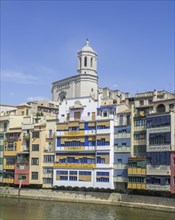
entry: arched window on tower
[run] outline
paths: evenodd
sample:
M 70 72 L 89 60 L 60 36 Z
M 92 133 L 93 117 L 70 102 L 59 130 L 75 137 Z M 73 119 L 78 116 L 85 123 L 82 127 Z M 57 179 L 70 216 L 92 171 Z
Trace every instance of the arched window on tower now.
M 79 57 L 79 68 L 81 68 L 81 57 Z
M 93 58 L 91 56 L 91 62 L 90 63 L 92 68 L 93 66 Z
M 87 66 L 87 57 L 85 57 L 84 60 L 84 66 Z

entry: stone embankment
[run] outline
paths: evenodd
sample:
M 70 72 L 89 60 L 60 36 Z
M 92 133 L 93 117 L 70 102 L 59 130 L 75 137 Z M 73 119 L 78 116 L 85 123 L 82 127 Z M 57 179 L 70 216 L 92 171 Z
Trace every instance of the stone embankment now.
M 17 188 L 9 187 L 10 188 L 4 187 L 0 187 L 0 196 L 10 197 L 19 198 L 17 197 L 24 198 L 34 199 L 49 200 L 60 201 L 65 202 L 88 203 L 101 204 L 121 206 L 136 208 L 140 208 L 144 209 L 164 211 L 169 212 L 174 212 L 175 214 L 175 199 L 158 197 L 145 196 L 135 195 L 122 194 L 116 193 L 91 192 L 69 191 L 55 191 L 47 189 L 23 189 L 23 187 L 20 191 L 20 196 Z

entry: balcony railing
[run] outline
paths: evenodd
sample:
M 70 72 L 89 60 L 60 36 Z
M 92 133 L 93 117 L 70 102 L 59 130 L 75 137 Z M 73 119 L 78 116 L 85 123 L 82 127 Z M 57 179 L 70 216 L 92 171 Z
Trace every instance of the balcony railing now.
M 128 175 L 146 175 L 146 168 L 128 168 Z
M 10 184 L 14 183 L 14 179 L 10 178 L 3 178 L 3 183 L 10 183 L 8 184 L 12 183 Z
M 54 163 L 54 168 L 84 168 L 91 169 L 96 167 L 96 164 L 73 164 L 59 163 Z
M 147 190 L 160 191 L 170 191 L 170 185 L 165 185 L 151 184 L 147 184 Z
M 14 170 L 15 166 L 16 165 L 4 165 L 4 169 L 10 169 Z
M 146 184 L 144 183 L 130 183 L 129 181 L 128 185 L 128 189 L 142 189 L 146 190 L 147 188 Z
M 129 152 L 131 151 L 131 148 L 129 147 L 124 146 L 120 147 L 114 146 L 114 152 L 126 152 L 124 153 Z
M 128 182 L 128 178 L 127 177 L 117 176 L 118 177 L 113 177 L 115 183 L 116 182 Z
M 134 145 L 146 145 L 146 139 L 141 139 L 139 140 L 134 140 Z
M 58 147 L 57 146 L 56 151 L 94 151 L 96 147 L 94 146 L 80 146 L 82 147 L 76 146 L 72 146 L 74 147 Z
M 170 173 L 170 166 L 163 165 L 155 166 L 147 165 L 147 175 L 168 175 L 169 177 Z

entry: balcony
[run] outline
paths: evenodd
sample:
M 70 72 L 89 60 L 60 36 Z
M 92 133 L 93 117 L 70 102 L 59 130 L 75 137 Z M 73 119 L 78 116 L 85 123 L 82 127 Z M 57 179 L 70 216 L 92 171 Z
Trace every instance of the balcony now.
M 130 138 L 131 136 L 131 134 L 129 133 L 117 133 L 113 136 L 116 138 Z
M 13 184 L 14 183 L 14 179 L 10 178 L 3 178 L 3 183 Z
M 169 144 L 163 144 L 161 145 L 150 145 L 152 146 L 148 145 L 147 148 L 147 152 L 155 152 L 170 151 L 171 149 L 171 145 Z
M 161 132 L 171 132 L 171 130 L 170 126 L 164 126 L 166 127 L 161 126 L 163 127 L 148 128 L 147 127 L 147 131 L 150 133 Z
M 164 175 L 168 175 L 168 177 L 171 173 L 170 170 L 170 166 L 162 165 L 155 166 L 149 165 L 147 165 L 147 175 L 160 175 L 158 176 Z
M 72 164 L 58 163 L 54 163 L 54 168 L 70 168 L 75 169 L 79 168 L 88 169 L 92 169 L 96 167 L 96 164 Z
M 125 164 L 114 164 L 114 169 L 127 169 L 127 165 Z
M 4 152 L 4 156 L 16 156 L 17 155 L 17 151 L 9 151 L 5 150 Z
M 95 135 L 96 134 L 96 130 L 85 130 L 85 135 Z
M 51 135 L 46 135 L 46 141 L 52 142 L 54 139 L 54 135 L 53 134 Z
M 105 134 L 110 133 L 110 128 L 106 128 L 108 129 L 97 129 L 96 133 L 99 134 Z
M 146 131 L 146 126 L 135 126 L 134 129 L 134 131 Z
M 116 182 L 128 182 L 128 178 L 127 177 L 117 176 L 118 177 L 113 177 L 115 183 Z
M 114 152 L 120 153 L 121 152 L 126 153 L 126 152 L 130 153 L 131 149 L 130 147 L 122 146 L 123 147 L 118 147 L 114 146 Z
M 131 189 L 137 189 L 142 190 L 140 189 L 146 190 L 147 188 L 145 183 L 128 183 L 128 187 L 126 188 Z
M 4 165 L 4 169 L 7 170 L 5 169 L 10 170 L 14 170 L 15 169 L 15 165 Z
M 134 140 L 134 145 L 146 145 L 146 139 L 141 139 L 139 140 Z
M 63 137 L 70 136 L 84 136 L 85 135 L 85 131 L 83 130 L 79 130 L 77 131 L 58 131 L 56 132 L 56 136 L 65 136 Z
M 112 147 L 109 145 L 103 145 L 99 146 L 96 146 L 96 150 L 110 150 Z
M 97 147 L 93 146 L 84 146 L 78 147 L 80 146 L 75 146 L 71 147 L 56 147 L 56 151 L 95 151 L 95 148 Z
M 143 175 L 141 176 L 146 175 L 146 168 L 128 168 L 128 175 Z
M 147 190 L 160 191 L 170 191 L 170 185 L 165 185 L 151 184 L 147 184 Z
M 53 174 L 51 173 L 44 173 L 43 176 L 43 178 L 52 178 L 53 176 Z

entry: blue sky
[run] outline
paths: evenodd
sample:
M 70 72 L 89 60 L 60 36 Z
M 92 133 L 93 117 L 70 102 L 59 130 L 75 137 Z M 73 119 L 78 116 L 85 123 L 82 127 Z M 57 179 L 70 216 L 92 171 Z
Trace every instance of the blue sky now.
M 15 105 L 25 101 L 29 101 L 38 98 L 45 98 L 50 99 L 51 95 L 51 82 L 68 77 L 76 74 L 77 68 L 77 53 L 84 45 L 87 37 L 91 45 L 98 55 L 98 66 L 99 86 L 130 92 L 132 96 L 137 92 L 143 92 L 156 89 L 163 90 L 174 91 L 174 20 L 174 1 L 87 1 L 4 1 L 1 1 L 1 66 L 1 98 L 0 103 Z

